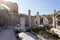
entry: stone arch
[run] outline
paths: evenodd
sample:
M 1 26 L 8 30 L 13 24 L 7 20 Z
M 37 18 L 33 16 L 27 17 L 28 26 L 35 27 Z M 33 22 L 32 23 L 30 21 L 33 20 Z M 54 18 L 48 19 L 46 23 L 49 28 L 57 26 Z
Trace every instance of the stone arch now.
M 0 2 L 0 3 L 5 5 L 9 7 L 10 8 L 10 12 L 13 12 L 18 13 L 18 5 L 15 3 L 3 1 Z
M 10 11 L 10 8 L 9 7 L 5 5 L 0 3 L 0 7 L 1 6 L 5 8 L 9 11 Z

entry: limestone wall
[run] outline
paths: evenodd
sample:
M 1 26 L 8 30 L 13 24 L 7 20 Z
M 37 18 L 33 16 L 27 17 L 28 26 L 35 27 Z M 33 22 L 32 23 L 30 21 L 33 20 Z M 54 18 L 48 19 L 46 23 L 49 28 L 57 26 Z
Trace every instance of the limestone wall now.
M 8 13 L 4 11 L 1 11 L 0 14 L 0 26 L 10 26 L 8 25 L 12 26 L 17 25 L 15 24 L 19 23 L 19 15 L 15 13 Z

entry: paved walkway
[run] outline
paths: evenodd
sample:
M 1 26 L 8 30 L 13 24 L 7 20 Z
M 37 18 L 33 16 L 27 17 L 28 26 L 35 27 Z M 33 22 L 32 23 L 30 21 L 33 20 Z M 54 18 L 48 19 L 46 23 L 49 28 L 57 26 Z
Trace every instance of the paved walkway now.
M 16 37 L 14 32 L 13 29 L 5 29 L 7 30 L 2 30 L 0 33 L 0 40 L 16 40 Z

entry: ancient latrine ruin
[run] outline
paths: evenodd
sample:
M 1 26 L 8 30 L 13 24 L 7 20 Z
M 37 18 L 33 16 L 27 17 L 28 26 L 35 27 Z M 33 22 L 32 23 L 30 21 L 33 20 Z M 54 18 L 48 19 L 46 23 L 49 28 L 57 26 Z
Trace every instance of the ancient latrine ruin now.
M 60 16 L 59 15 L 60 15 L 60 11 L 56 12 L 56 10 L 54 11 L 54 14 L 52 14 L 53 16 L 51 16 L 49 17 L 49 15 L 48 16 L 46 15 L 46 16 L 39 15 L 39 12 L 37 12 L 35 16 L 33 16 L 31 15 L 31 10 L 28 10 L 28 15 L 25 14 L 22 14 L 22 13 L 18 13 L 18 5 L 16 3 L 12 3 L 12 2 L 5 2 L 5 1 L 0 1 L 0 7 L 2 7 L 3 9 L 0 8 L 0 17 L 1 19 L 0 19 L 0 26 L 16 26 L 17 24 L 22 25 L 24 28 L 28 28 L 29 29 L 37 27 L 37 26 L 40 27 L 41 25 L 45 25 L 46 21 L 48 21 L 48 24 L 51 24 L 51 26 L 58 27 L 60 26 Z M 7 6 L 8 8 L 6 8 Z M 10 5 L 10 4 L 12 4 Z M 12 5 L 14 5 L 12 6 Z M 10 8 L 8 9 L 8 8 Z M 55 24 L 57 24 L 55 25 Z M 5 6 L 4 5 L 5 5 Z M 58 14 L 59 14 L 59 15 Z M 51 23 L 50 23 L 51 22 Z

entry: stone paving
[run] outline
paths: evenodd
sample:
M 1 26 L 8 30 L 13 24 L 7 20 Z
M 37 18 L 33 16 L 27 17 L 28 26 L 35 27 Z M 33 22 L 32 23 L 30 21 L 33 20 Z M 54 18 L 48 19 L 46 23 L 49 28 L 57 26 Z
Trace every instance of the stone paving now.
M 2 30 L 0 33 L 0 40 L 16 40 L 16 37 L 14 32 L 13 29 L 5 29 L 7 30 Z

